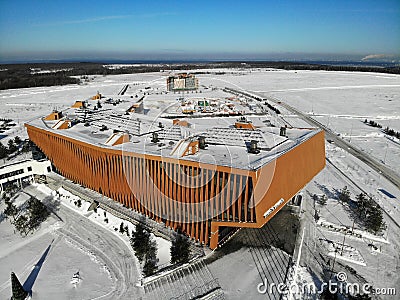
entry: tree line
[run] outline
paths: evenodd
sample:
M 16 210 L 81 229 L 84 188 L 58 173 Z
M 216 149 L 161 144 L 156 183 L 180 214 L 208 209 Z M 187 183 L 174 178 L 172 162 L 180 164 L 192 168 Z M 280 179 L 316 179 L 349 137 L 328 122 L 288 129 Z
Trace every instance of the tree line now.
M 390 136 L 396 137 L 396 138 L 400 139 L 400 132 L 398 131 L 393 130 L 395 129 L 389 128 L 388 126 L 383 129 L 383 131 L 384 133 Z M 378 128 L 382 128 L 383 126 L 380 124 L 372 120 L 369 120 L 369 122 L 366 118 L 364 121 L 364 123 L 370 126 Z
M 31 147 L 30 142 L 28 141 L 22 141 L 20 137 L 18 136 L 17 136 L 13 139 L 9 139 L 6 147 L 1 141 L 0 144 L 0 159 L 5 159 L 9 157 L 9 155 L 11 155 L 17 152 L 21 151 L 22 153 L 26 153 L 30 151 Z
M 43 221 L 45 221 L 50 214 L 45 205 L 39 200 L 33 197 L 28 200 L 25 205 L 18 207 L 13 203 L 6 192 L 3 196 L 6 206 L 3 212 L 6 217 L 10 219 L 11 224 L 13 224 L 15 228 L 20 234 L 24 236 L 38 228 Z
M 150 233 L 141 222 L 135 226 L 135 231 L 132 232 L 132 236 L 130 242 L 135 254 L 138 259 L 143 271 L 143 276 L 152 276 L 158 269 L 157 262 L 158 264 L 157 253 L 157 243 Z M 170 250 L 171 257 L 170 264 L 181 264 L 189 262 L 190 254 L 190 243 L 189 238 L 178 230 L 178 232 L 174 234 L 174 239 L 173 237 Z M 124 225 L 121 225 L 120 231 L 123 226 Z
M 400 74 L 400 66 L 388 66 L 378 67 L 366 65 L 354 66 L 340 66 L 325 64 L 317 64 L 297 62 L 267 61 L 260 61 L 256 62 L 252 61 L 246 62 L 240 61 L 233 62 L 206 62 L 202 63 L 198 62 L 186 63 L 170 63 L 147 65 L 128 66 L 121 68 L 117 68 L 113 69 L 105 67 L 102 63 L 82 62 L 70 63 L 8 64 L 2 64 L 3 71 L 0 72 L 0 90 L 31 87 L 73 84 L 77 84 L 81 82 L 79 79 L 71 76 L 104 75 L 127 74 L 153 72 L 157 72 L 165 70 L 182 70 L 186 71 L 194 69 L 238 68 L 244 69 L 255 68 L 271 68 L 289 70 L 314 70 L 371 72 Z M 46 73 L 36 73 L 31 70 L 35 69 L 46 70 L 51 71 Z
M 343 204 L 347 204 L 351 208 L 353 213 L 353 217 L 360 221 L 366 230 L 374 234 L 379 234 L 386 229 L 386 224 L 385 224 L 381 207 L 373 200 L 373 198 L 364 193 L 356 194 L 356 201 L 352 201 L 350 192 L 347 186 L 338 191 L 337 196 L 338 201 Z M 328 199 L 326 195 L 319 196 L 316 194 L 312 195 L 313 200 L 323 206 L 327 204 Z M 316 210 L 315 219 L 317 220 L 320 218 Z

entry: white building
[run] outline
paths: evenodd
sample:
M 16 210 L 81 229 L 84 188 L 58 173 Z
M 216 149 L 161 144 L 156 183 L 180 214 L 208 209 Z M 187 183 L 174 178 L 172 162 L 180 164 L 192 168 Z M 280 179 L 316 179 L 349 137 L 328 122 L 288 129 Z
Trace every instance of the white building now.
M 0 167 L 0 191 L 3 191 L 4 184 L 8 182 L 12 182 L 17 181 L 20 185 L 23 179 L 28 179 L 33 180 L 35 175 L 46 175 L 52 171 L 51 166 L 51 162 L 48 160 L 43 160 L 39 161 L 31 159 L 32 160 L 27 160 L 6 165 Z

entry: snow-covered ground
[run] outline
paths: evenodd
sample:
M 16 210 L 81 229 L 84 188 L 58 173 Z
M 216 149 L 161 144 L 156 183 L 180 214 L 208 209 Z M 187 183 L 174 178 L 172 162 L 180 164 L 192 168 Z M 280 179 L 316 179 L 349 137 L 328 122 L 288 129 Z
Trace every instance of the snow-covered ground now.
M 0 222 L 0 234 L 3 241 L 0 250 L 0 263 L 4 262 L 0 278 L 0 295 L 7 297 L 10 292 L 10 283 L 9 278 L 12 270 L 16 273 L 22 284 L 46 249 L 50 245 L 50 250 L 46 258 L 43 268 L 34 284 L 33 293 L 36 299 L 66 299 L 87 298 L 94 299 L 98 297 L 106 299 L 117 292 L 124 292 L 115 284 L 115 280 L 128 280 L 115 273 L 117 271 L 108 252 L 100 252 L 94 244 L 98 241 L 99 235 L 88 236 L 86 244 L 81 242 L 81 233 L 89 228 L 72 225 L 78 232 L 72 232 L 67 229 L 70 224 L 65 224 L 65 220 L 58 220 L 53 216 L 42 225 L 40 230 L 27 237 L 22 237 L 14 232 L 12 226 L 7 219 Z M 125 233 L 120 233 L 119 229 L 122 221 L 124 229 L 126 225 L 130 236 L 135 227 L 133 224 L 112 215 L 98 207 L 97 212 L 88 210 L 91 204 L 81 199 L 81 206 L 77 206 L 78 197 L 60 187 L 56 192 L 42 184 L 33 184 L 17 195 L 13 201 L 17 205 L 29 199 L 29 195 L 34 195 L 38 198 L 52 197 L 55 201 L 59 200 L 62 207 L 59 211 L 67 212 L 67 217 L 70 217 L 71 212 L 81 220 L 86 219 L 91 223 L 91 227 L 99 227 L 100 232 L 105 230 L 116 238 L 123 244 L 124 252 L 129 252 L 129 256 L 125 254 L 124 259 L 128 261 L 136 276 L 129 278 L 130 283 L 124 282 L 135 287 L 139 284 L 141 277 L 141 271 L 138 262 L 130 245 L 130 237 Z M 157 244 L 157 251 L 158 265 L 163 267 L 170 264 L 170 242 L 150 234 Z M 73 274 L 79 270 L 82 279 L 76 286 L 70 283 Z M 1 203 L 0 210 L 4 210 L 4 203 Z M 22 255 L 24 259 L 18 260 L 18 255 Z M 116 242 L 116 250 L 121 249 Z M 46 290 L 47 284 L 52 287 Z M 53 271 L 58 275 L 51 275 Z
M 60 229 L 72 226 L 66 224 L 53 216 L 43 223 L 38 231 L 26 237 L 22 237 L 14 232 L 13 227 L 8 220 L 3 220 L 0 224 L 1 245 L 0 250 L 0 298 L 7 299 L 11 296 L 10 275 L 14 271 L 23 285 L 46 250 L 50 245 L 50 250 L 47 255 L 32 288 L 33 299 L 71 299 L 104 297 L 114 291 L 116 277 L 105 268 L 106 264 L 101 260 L 88 248 L 66 235 L 61 233 Z M 73 274 L 79 270 L 83 281 L 75 287 L 69 283 Z M 47 197 L 38 191 L 35 195 L 39 198 Z M 68 219 L 60 209 L 59 214 Z M 96 235 L 93 231 L 92 238 L 97 239 Z M 0 206 L 1 211 L 4 207 L 3 201 Z M 79 230 L 84 229 L 77 225 L 75 227 Z
M 130 295 L 136 299 L 141 292 L 133 287 L 140 277 L 126 236 L 114 231 L 115 226 L 119 229 L 120 222 L 106 212 L 109 223 L 104 222 L 104 212 L 99 209 L 97 213 L 87 214 L 87 206 L 84 202 L 80 210 L 65 197 L 59 212 L 64 222 L 53 216 L 33 235 L 23 238 L 14 234 L 12 228 L 7 220 L 0 221 L 0 299 L 9 297 L 10 285 L 9 280 L 10 272 L 14 270 L 22 283 L 48 246 L 52 246 L 33 288 L 35 299 L 54 299 L 97 298 L 111 299 L 116 295 Z M 372 120 L 400 132 L 400 75 L 349 72 L 262 70 L 250 70 L 215 70 L 226 71 L 225 75 L 207 74 L 198 75 L 203 94 L 188 93 L 187 97 L 223 97 L 230 96 L 220 90 L 212 91 L 211 87 L 242 89 L 278 99 L 312 116 L 367 153 L 399 173 L 400 140 L 390 140 L 379 128 L 371 127 L 363 123 L 364 119 Z M 347 185 L 353 198 L 363 190 L 371 195 L 396 222 L 400 224 L 400 191 L 380 175 L 343 150 L 332 144 L 326 143 L 327 166 L 304 190 L 305 199 L 310 205 L 303 205 L 304 215 L 310 215 L 310 221 L 314 216 L 314 208 L 319 211 L 321 219 L 320 224 L 312 223 L 309 248 L 329 257 L 330 247 L 344 244 L 343 253 L 335 258 L 342 264 L 349 265 L 367 281 L 377 286 L 394 286 L 400 290 L 400 259 L 397 252 L 400 247 L 399 229 L 388 216 L 384 216 L 388 227 L 381 236 L 369 236 L 360 224 L 354 224 L 354 231 L 363 237 L 347 235 L 343 244 L 344 235 L 340 228 L 353 226 L 353 220 L 347 208 L 335 200 L 336 191 Z M 85 100 L 99 92 L 107 98 L 118 98 L 118 93 L 128 84 L 127 97 L 149 92 L 144 103 L 146 113 L 150 117 L 155 117 L 169 108 L 180 94 L 166 94 L 165 80 L 168 73 L 157 73 L 104 76 L 90 75 L 88 81 L 81 85 L 21 89 L 0 91 L 0 118 L 11 118 L 17 125 L 1 134 L 3 143 L 17 135 L 25 139 L 24 122 L 51 112 L 51 110 L 69 107 L 77 100 Z M 260 281 L 252 262 L 240 259 L 246 248 L 215 261 L 209 268 L 219 280 L 229 299 L 239 299 L 243 297 L 263 297 L 257 293 L 257 285 Z M 273 123 L 282 120 L 294 126 L 306 127 L 305 122 L 281 108 L 282 117 L 271 116 Z M 329 200 L 324 208 L 318 204 L 314 207 L 310 194 L 326 194 Z M 159 247 L 164 249 L 159 257 L 161 265 L 169 260 L 166 241 L 158 240 Z M 72 276 L 79 269 L 83 279 L 74 289 L 69 282 Z M 46 197 L 46 191 L 35 188 L 35 194 Z M 314 274 L 310 278 L 304 270 L 304 278 L 315 281 Z M 321 244 L 313 248 L 312 239 Z M 319 242 L 319 238 L 335 242 Z M 133 225 L 123 223 L 132 231 Z M 66 291 L 60 297 L 59 291 Z M 0 211 L 5 206 L 1 202 Z
M 317 120 L 343 136 L 352 143 L 398 172 L 400 172 L 400 165 L 397 161 L 400 154 L 399 140 L 392 141 L 387 139 L 380 129 L 363 124 L 364 119 L 376 121 L 384 127 L 388 126 L 396 131 L 400 131 L 400 75 L 390 74 L 382 74 L 363 72 L 345 72 L 311 71 L 306 70 L 292 71 L 277 70 L 279 71 L 254 71 L 242 76 L 227 75 L 221 76 L 203 75 L 199 82 L 216 86 L 253 91 L 264 96 L 270 96 L 279 99 L 296 108 L 311 115 Z
M 85 216 L 90 220 L 100 226 L 106 228 L 120 238 L 126 244 L 128 248 L 131 248 L 130 241 L 131 233 L 135 230 L 135 226 L 130 222 L 121 219 L 107 212 L 100 208 L 97 209 L 97 212 L 89 211 L 90 203 L 81 199 L 81 207 L 74 203 L 80 198 L 61 187 L 56 191 L 60 194 L 56 195 L 55 191 L 51 191 L 52 195 L 56 196 L 56 199 L 61 199 L 61 204 Z M 158 266 L 164 266 L 169 264 L 170 260 L 170 252 L 171 242 L 155 236 L 151 232 L 151 238 L 155 240 L 157 245 L 157 250 Z M 128 226 L 129 237 L 126 232 L 122 233 L 119 233 L 121 222 L 124 228 Z M 39 185 L 41 189 L 45 188 L 50 189 L 43 185 Z

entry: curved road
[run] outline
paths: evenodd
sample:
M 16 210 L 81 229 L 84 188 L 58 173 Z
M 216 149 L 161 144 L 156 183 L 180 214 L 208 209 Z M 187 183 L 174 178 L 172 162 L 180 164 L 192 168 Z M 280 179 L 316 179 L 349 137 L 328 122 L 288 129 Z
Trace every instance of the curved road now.
M 141 296 L 144 292 L 136 286 L 139 276 L 135 261 L 131 251 L 118 236 L 104 228 L 97 225 L 85 217 L 61 205 L 57 214 L 63 219 L 64 223 L 62 227 L 56 231 L 56 233 L 67 238 L 89 250 L 105 264 L 109 269 L 113 277 L 115 285 L 113 290 L 108 294 L 94 299 L 135 299 Z

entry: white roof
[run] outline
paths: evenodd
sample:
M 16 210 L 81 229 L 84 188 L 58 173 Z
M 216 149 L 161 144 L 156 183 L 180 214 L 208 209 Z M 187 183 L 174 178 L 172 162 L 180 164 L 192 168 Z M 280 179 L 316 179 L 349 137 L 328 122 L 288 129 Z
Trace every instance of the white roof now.
M 39 119 L 30 122 L 29 124 L 65 136 L 92 144 L 100 147 L 167 157 L 177 157 L 181 160 L 197 161 L 203 163 L 222 165 L 242 169 L 257 169 L 283 153 L 288 151 L 298 144 L 314 135 L 319 130 L 311 129 L 287 129 L 287 137 L 279 136 L 279 127 L 269 127 L 268 116 L 261 116 L 247 117 L 256 128 L 255 130 L 237 129 L 233 127 L 238 117 L 222 117 L 192 118 L 188 120 L 190 127 L 185 127 L 174 125 L 171 119 L 160 117 L 153 117 L 142 114 L 132 113 L 127 114 L 119 109 L 113 109 L 112 107 L 103 105 L 103 109 L 90 111 L 85 120 L 83 115 L 73 115 L 75 110 L 69 109 L 64 112 L 71 119 L 80 122 L 65 130 L 55 130 L 50 127 L 56 122 Z M 182 151 L 188 147 L 183 140 L 190 138 L 197 139 L 200 135 L 206 138 L 207 149 L 200 149 L 197 154 L 181 157 Z M 113 146 L 114 142 L 109 140 L 112 135 L 119 131 L 130 134 L 130 142 Z M 251 140 L 258 141 L 259 154 L 252 154 L 247 151 Z M 160 141 L 156 143 L 152 142 L 152 132 L 157 132 Z M 117 135 L 113 135 L 116 140 Z

